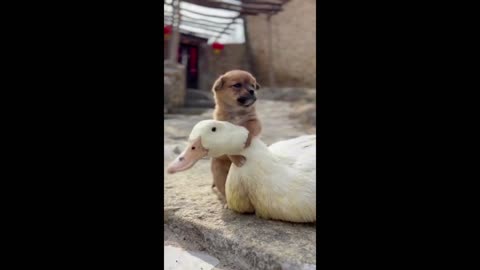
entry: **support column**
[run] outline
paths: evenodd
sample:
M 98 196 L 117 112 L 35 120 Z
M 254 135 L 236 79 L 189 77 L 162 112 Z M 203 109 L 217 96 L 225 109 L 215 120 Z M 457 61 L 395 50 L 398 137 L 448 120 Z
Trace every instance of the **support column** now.
M 172 13 L 173 17 L 172 18 L 172 36 L 169 45 L 169 60 L 173 63 L 177 63 L 178 55 L 178 51 L 180 40 L 180 35 L 179 28 L 181 19 L 180 16 L 180 0 L 172 0 L 172 9 L 173 7 Z
M 244 28 L 245 46 L 247 58 L 247 63 L 249 71 L 256 76 L 258 75 L 255 63 L 253 62 L 253 58 L 248 29 L 247 17 L 246 16 L 242 16 L 242 17 L 244 24 L 243 23 Z
M 274 88 L 275 86 L 274 66 L 273 61 L 273 53 L 272 34 L 272 24 L 271 19 L 272 15 L 268 15 L 267 18 L 268 30 L 268 45 L 269 57 L 268 55 L 269 61 L 269 83 L 271 88 Z

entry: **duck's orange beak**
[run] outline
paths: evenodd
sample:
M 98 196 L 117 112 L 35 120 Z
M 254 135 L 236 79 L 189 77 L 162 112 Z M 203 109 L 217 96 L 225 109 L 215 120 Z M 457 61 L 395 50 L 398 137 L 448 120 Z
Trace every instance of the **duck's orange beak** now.
M 208 155 L 208 150 L 203 147 L 201 143 L 201 138 L 199 138 L 190 143 L 184 151 L 173 161 L 169 165 L 167 168 L 167 173 L 171 174 L 189 169 L 199 160 Z

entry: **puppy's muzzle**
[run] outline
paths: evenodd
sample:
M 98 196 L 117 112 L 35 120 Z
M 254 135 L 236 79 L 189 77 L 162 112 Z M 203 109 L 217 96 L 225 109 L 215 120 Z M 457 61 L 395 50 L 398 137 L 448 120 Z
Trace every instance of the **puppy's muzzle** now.
M 249 90 L 249 94 L 241 96 L 237 99 L 237 102 L 242 105 L 247 107 L 251 105 L 256 101 L 256 96 L 255 98 L 254 92 L 253 90 Z

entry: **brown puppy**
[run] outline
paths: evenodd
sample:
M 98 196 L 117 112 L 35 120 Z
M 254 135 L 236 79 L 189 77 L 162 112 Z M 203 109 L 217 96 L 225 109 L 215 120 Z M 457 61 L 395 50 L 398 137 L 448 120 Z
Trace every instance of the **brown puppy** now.
M 256 114 L 255 105 L 256 98 L 255 93 L 260 87 L 255 78 L 249 73 L 241 70 L 232 70 L 219 77 L 215 82 L 212 89 L 216 103 L 213 118 L 216 120 L 227 121 L 237 125 L 243 126 L 249 130 L 249 135 L 245 147 L 249 146 L 253 137 L 258 136 L 261 131 L 261 124 Z M 232 162 L 237 166 L 241 167 L 245 161 L 245 157 L 236 155 L 238 156 L 224 156 L 212 159 L 211 168 L 214 182 L 212 187 L 216 186 L 223 196 L 225 196 L 225 184 L 229 169 Z

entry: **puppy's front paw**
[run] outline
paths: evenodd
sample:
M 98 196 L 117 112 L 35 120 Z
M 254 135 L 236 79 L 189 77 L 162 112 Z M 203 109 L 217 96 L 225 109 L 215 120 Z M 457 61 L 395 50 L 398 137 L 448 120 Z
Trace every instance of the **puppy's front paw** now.
M 236 156 L 230 156 L 230 158 L 232 162 L 233 163 L 238 167 L 242 167 L 245 163 L 246 162 L 246 158 L 244 156 L 238 155 L 234 155 Z
M 249 147 L 251 143 L 252 139 L 250 136 L 247 138 L 247 140 L 244 147 L 245 148 Z

